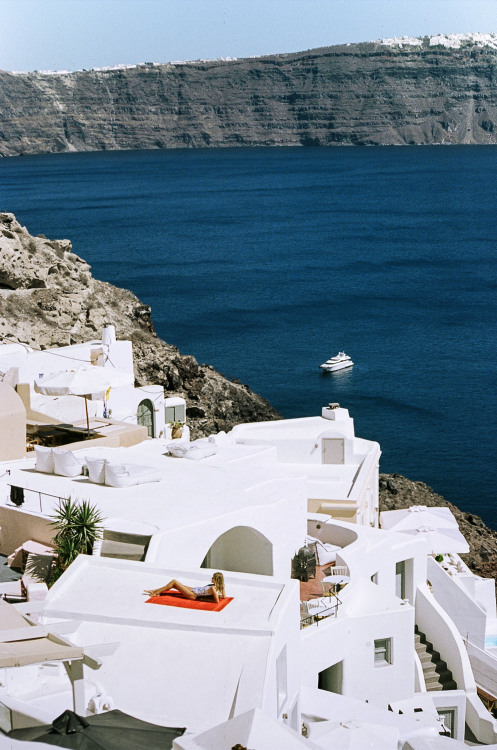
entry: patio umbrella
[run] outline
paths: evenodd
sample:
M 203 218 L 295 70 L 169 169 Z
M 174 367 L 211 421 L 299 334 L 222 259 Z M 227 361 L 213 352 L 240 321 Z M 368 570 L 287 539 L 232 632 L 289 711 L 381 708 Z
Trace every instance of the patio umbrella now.
M 428 543 L 429 553 L 433 554 L 456 553 L 469 553 L 469 544 L 461 533 L 457 527 L 451 528 L 439 529 L 429 526 L 421 526 L 414 529 L 405 529 L 402 533 L 410 534 L 424 539 Z
M 381 528 L 396 531 L 400 531 L 419 528 L 421 526 L 430 526 L 437 529 L 454 528 L 458 528 L 457 520 L 449 509 L 445 507 L 412 506 L 408 508 L 391 511 L 383 511 L 380 515 Z
M 85 406 L 88 432 L 89 430 L 89 423 L 87 401 L 89 395 L 103 393 L 109 389 L 134 384 L 134 376 L 129 372 L 115 368 L 111 368 L 96 366 L 80 367 L 76 370 L 67 370 L 41 377 L 35 380 L 35 390 L 40 393 L 53 396 L 74 395 L 85 397 Z
M 135 750 L 140 747 L 149 750 L 168 750 L 172 747 L 174 739 L 182 735 L 186 729 L 174 727 L 163 727 L 142 721 L 118 710 L 114 710 L 84 718 L 69 710 L 67 710 L 49 726 L 41 726 L 12 730 L 8 736 L 20 740 L 25 740 L 81 750 Z
M 399 730 L 395 727 L 358 721 L 353 719 L 339 722 L 325 721 L 313 723 L 309 738 L 318 745 L 324 748 L 336 748 L 342 750 L 397 750 L 400 736 Z

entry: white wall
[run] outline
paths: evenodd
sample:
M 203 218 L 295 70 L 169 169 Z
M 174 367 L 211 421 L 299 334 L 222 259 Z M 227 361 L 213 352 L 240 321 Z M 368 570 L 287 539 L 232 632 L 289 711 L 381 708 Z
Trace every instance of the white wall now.
M 435 598 L 455 624 L 460 634 L 479 647 L 484 648 L 487 615 L 478 604 L 470 595 L 468 591 L 459 586 L 449 574 L 430 556 L 428 556 L 427 577 L 431 584 Z M 489 580 L 493 588 L 495 582 Z
M 270 717 L 282 719 L 294 729 L 300 732 L 300 707 L 299 703 L 300 683 L 300 625 L 299 602 L 299 582 L 294 580 L 290 584 L 293 596 L 289 596 L 278 609 L 277 617 L 269 617 L 274 631 L 268 656 L 266 681 L 262 697 L 261 707 Z M 285 679 L 286 687 L 286 696 L 282 697 L 278 689 L 281 685 L 281 678 L 278 674 L 281 664 L 279 658 L 284 648 L 286 652 Z M 297 719 L 291 717 L 296 705 L 297 709 Z
M 165 429 L 164 394 L 162 386 L 154 385 L 139 387 L 140 388 L 126 387 L 111 389 L 108 401 L 108 407 L 112 410 L 110 416 L 115 420 L 136 424 L 137 422 L 137 410 L 140 403 L 144 400 L 150 400 L 153 406 L 154 434 L 155 437 L 165 437 Z
M 270 541 L 273 546 L 273 576 L 288 579 L 291 574 L 291 560 L 300 547 L 304 544 L 306 533 L 306 508 L 305 487 L 303 478 L 270 480 L 246 491 L 247 502 L 245 506 L 224 515 L 216 515 L 211 519 L 196 523 L 194 517 L 182 528 L 158 534 L 152 538 L 147 555 L 147 562 L 177 568 L 199 568 L 209 549 L 220 536 L 234 527 L 246 526 L 256 530 Z M 262 501 L 267 492 L 271 498 L 275 493 L 282 499 L 266 504 Z
M 343 673 L 342 694 L 380 706 L 386 707 L 390 701 L 410 697 L 414 689 L 414 613 L 412 607 L 403 607 L 398 610 L 340 619 L 329 618 L 301 630 L 301 650 L 302 684 L 317 688 L 319 672 L 338 662 L 343 660 Z M 392 638 L 392 664 L 374 667 L 374 640 Z
M 475 692 L 476 687 L 469 659 L 461 637 L 455 625 L 444 610 L 438 603 L 425 585 L 419 585 L 416 595 L 416 623 L 421 631 L 425 634 L 428 641 L 432 643 L 435 649 L 440 652 L 441 658 L 447 662 L 447 666 L 451 671 L 458 688 Z

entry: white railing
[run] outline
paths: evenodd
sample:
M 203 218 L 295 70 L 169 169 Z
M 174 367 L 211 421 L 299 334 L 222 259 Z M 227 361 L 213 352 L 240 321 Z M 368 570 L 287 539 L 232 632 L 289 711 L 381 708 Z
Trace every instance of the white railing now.
M 484 690 L 494 696 L 497 696 L 497 657 L 487 651 L 480 648 L 469 641 L 465 640 L 465 643 L 476 683 Z
M 427 560 L 427 576 L 432 586 L 434 597 L 455 624 L 460 634 L 482 647 L 484 643 L 487 616 L 481 607 L 470 594 L 467 589 L 456 582 L 457 572 L 452 576 L 443 569 L 441 565 L 429 556 Z

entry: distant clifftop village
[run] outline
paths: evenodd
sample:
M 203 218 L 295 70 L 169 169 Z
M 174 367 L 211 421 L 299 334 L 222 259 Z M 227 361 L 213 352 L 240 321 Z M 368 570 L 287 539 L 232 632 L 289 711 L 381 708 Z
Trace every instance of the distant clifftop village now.
M 0 155 L 7 156 L 57 152 L 202 147 L 459 144 L 497 144 L 497 92 L 494 84 L 497 59 L 497 34 L 460 34 L 416 39 L 407 37 L 254 58 L 146 63 L 72 72 L 0 72 Z

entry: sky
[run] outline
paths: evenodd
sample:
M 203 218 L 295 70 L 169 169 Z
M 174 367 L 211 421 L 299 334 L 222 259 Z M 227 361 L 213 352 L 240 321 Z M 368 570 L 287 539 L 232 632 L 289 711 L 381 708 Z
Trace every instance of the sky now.
M 144 62 L 166 62 L 178 60 L 214 59 L 222 57 L 239 57 L 299 51 L 341 43 L 370 41 L 385 37 L 434 35 L 440 33 L 497 32 L 497 0 L 0 0 L 0 70 L 31 71 L 36 70 L 74 70 Z

